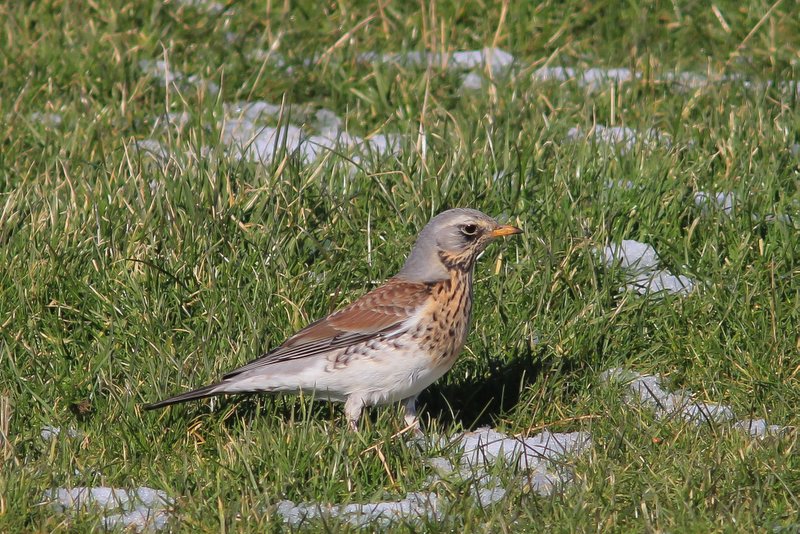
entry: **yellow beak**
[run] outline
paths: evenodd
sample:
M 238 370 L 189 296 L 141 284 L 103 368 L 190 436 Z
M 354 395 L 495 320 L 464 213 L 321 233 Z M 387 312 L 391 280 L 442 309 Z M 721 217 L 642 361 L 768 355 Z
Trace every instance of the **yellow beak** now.
M 504 225 L 497 228 L 491 231 L 490 235 L 494 238 L 512 235 L 518 234 L 522 233 L 522 230 L 514 226 L 508 225 Z

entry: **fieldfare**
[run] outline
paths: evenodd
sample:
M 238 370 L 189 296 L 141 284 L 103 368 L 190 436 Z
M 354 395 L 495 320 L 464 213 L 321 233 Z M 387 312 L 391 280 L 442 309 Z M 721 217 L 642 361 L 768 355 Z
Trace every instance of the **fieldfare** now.
M 387 404 L 399 401 L 403 404 L 406 424 L 417 427 L 416 402 L 418 394 L 446 373 L 453 365 L 464 345 L 471 319 L 474 265 L 478 256 L 495 238 L 521 233 L 519 228 L 500 224 L 490 217 L 474 209 L 451 209 L 436 216 L 424 227 L 403 267 L 397 275 L 347 306 L 305 327 L 278 347 L 255 360 L 224 375 L 218 382 L 144 407 L 150 409 L 217 395 L 261 392 L 276 393 L 308 393 L 316 399 L 343 402 L 346 417 L 351 427 L 356 429 L 363 407 Z

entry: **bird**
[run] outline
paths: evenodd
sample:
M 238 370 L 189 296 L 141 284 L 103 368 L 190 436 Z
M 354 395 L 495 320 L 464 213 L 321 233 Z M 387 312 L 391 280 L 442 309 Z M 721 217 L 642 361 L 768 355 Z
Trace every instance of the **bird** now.
M 488 245 L 497 238 L 522 233 L 519 227 L 500 224 L 493 218 L 475 209 L 454 207 L 433 217 L 419 234 L 403 266 L 397 274 L 348 305 L 303 328 L 279 346 L 247 364 L 223 375 L 221 381 L 144 406 L 150 410 L 188 401 L 227 394 L 278 393 L 310 394 L 314 399 L 344 403 L 344 414 L 351 430 L 356 430 L 364 407 L 401 403 L 407 427 L 420 431 L 416 405 L 418 395 L 451 369 L 465 344 L 472 316 L 474 267 L 477 259 Z

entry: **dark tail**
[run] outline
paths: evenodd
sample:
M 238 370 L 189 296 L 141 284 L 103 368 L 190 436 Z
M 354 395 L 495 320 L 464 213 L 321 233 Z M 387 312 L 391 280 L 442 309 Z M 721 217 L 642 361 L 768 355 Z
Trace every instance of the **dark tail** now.
M 220 384 L 216 384 L 212 384 L 201 388 L 186 392 L 170 398 L 150 404 L 145 405 L 143 408 L 146 410 L 151 410 L 161 408 L 175 404 L 219 395 L 225 393 L 218 390 Z

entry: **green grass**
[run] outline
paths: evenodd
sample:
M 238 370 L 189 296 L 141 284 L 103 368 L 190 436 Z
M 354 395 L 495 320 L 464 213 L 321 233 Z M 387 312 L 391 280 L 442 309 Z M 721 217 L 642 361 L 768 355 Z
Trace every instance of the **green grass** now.
M 625 407 L 621 390 L 601 384 L 598 373 L 614 365 L 667 375 L 673 387 L 693 390 L 701 400 L 727 403 L 741 417 L 763 417 L 778 425 L 800 424 L 800 233 L 793 223 L 764 221 L 763 214 L 798 214 L 800 161 L 789 148 L 800 141 L 799 98 L 773 88 L 747 89 L 735 82 L 679 93 L 660 81 L 663 74 L 685 70 L 740 75 L 752 80 L 799 80 L 800 19 L 793 2 L 654 2 L 641 9 L 615 2 L 512 3 L 506 12 L 493 4 L 335 3 L 233 3 L 221 16 L 170 3 L 104 1 L 11 3 L 0 6 L 0 147 L 0 432 L 0 532 L 92 531 L 100 524 L 97 514 L 70 518 L 38 505 L 47 488 L 78 485 L 151 486 L 176 497 L 173 530 L 263 532 L 283 525 L 269 507 L 281 499 L 346 503 L 395 498 L 420 489 L 431 471 L 414 447 L 390 436 L 403 425 L 396 408 L 373 409 L 357 435 L 346 432 L 340 408 L 291 397 L 253 397 L 144 413 L 142 404 L 209 381 L 275 345 L 306 323 L 359 296 L 398 270 L 418 231 L 434 213 L 467 205 L 517 222 L 526 234 L 489 248 L 477 268 L 475 323 L 464 354 L 452 371 L 423 395 L 427 430 L 450 433 L 488 423 L 513 433 L 547 425 L 554 431 L 589 430 L 595 447 L 575 462 L 575 483 L 559 495 L 542 499 L 517 490 L 495 507 L 478 509 L 455 481 L 437 488 L 454 501 L 433 531 L 755 531 L 794 524 L 800 511 L 800 467 L 795 434 L 761 442 L 723 429 L 655 419 L 649 411 Z M 400 133 L 407 136 L 401 156 L 368 159 L 351 179 L 335 154 L 306 167 L 290 156 L 265 166 L 236 161 L 222 149 L 217 126 L 224 102 L 257 99 L 333 109 L 355 134 Z M 470 49 L 496 45 L 514 54 L 520 66 L 486 92 L 461 95 L 456 73 L 357 62 L 359 52 Z M 624 275 L 604 268 L 593 250 L 621 238 L 653 244 L 667 267 L 699 282 L 691 296 L 646 299 L 618 291 Z M 666 131 L 674 140 L 672 148 L 640 146 L 622 157 L 600 146 L 562 142 L 569 127 L 613 124 Z M 571 83 L 531 83 L 530 73 L 544 64 L 579 67 L 629 67 L 642 74 L 638 81 L 588 91 Z M 219 83 L 221 92 L 168 89 L 140 73 L 139 60 L 166 58 L 174 68 Z M 695 206 L 692 195 L 699 191 L 734 191 L 740 201 L 732 217 Z M 132 140 L 160 138 L 177 156 L 162 166 L 131 149 Z M 185 130 L 154 134 L 154 118 L 168 111 L 193 115 Z M 76 428 L 81 438 L 40 439 L 42 425 Z M 293 70 L 289 72 L 251 54 L 274 45 Z M 30 119 L 32 112 L 59 112 L 64 123 L 52 129 Z M 637 189 L 606 189 L 608 180 L 632 180 Z M 428 137 L 425 154 L 416 145 L 421 121 Z M 200 160 L 183 155 L 204 145 L 212 152 Z M 381 440 L 386 464 L 367 448 Z

